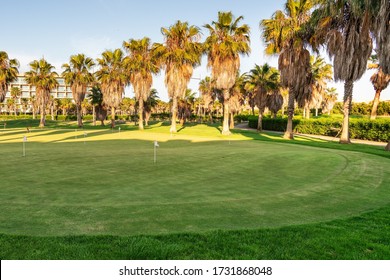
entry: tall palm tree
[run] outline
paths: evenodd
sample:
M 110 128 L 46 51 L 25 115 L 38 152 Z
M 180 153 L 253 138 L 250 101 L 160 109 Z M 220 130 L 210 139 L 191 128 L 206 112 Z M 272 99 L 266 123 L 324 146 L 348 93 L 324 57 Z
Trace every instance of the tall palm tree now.
M 370 119 L 372 120 L 376 119 L 377 113 L 377 108 L 380 101 L 380 97 L 381 93 L 384 89 L 386 89 L 390 82 L 390 74 L 385 74 L 379 64 L 378 61 L 377 55 L 372 55 L 370 58 L 370 62 L 368 66 L 368 69 L 376 69 L 377 71 L 371 76 L 370 80 L 373 85 L 375 92 L 375 96 L 373 102 Z
M 377 50 L 379 61 L 382 71 L 386 74 L 390 74 L 390 35 L 389 37 L 390 31 L 390 23 L 389 25 L 390 17 L 390 1 L 386 0 L 376 0 L 376 3 L 380 1 L 379 16 L 375 19 L 377 19 L 374 30 L 374 35 L 376 40 L 377 46 Z M 389 142 L 385 149 L 390 152 L 390 138 Z M 375 16 L 375 11 L 373 13 Z
M 27 98 L 21 98 L 21 106 L 24 113 L 25 116 L 26 114 L 26 113 L 29 103 L 29 99 Z
M 12 87 L 11 90 L 10 95 L 11 93 L 11 97 L 14 101 L 14 113 L 16 117 L 17 114 L 17 108 L 18 100 L 21 95 L 21 91 L 19 87 Z
M 103 103 L 111 108 L 111 125 L 115 127 L 115 111 L 120 105 L 124 93 L 124 89 L 129 80 L 128 74 L 124 66 L 124 52 L 120 49 L 115 49 L 114 51 L 108 50 L 102 53 L 102 57 L 97 59 L 100 69 L 95 73 L 103 94 Z
M 159 71 L 158 63 L 155 50 L 152 46 L 149 38 L 145 37 L 143 39 L 137 40 L 132 39 L 127 42 L 123 42 L 123 47 L 127 50 L 128 54 L 125 60 L 125 66 L 129 72 L 130 81 L 133 86 L 136 98 L 138 102 L 139 126 L 140 131 L 144 129 L 144 123 L 143 119 L 144 111 L 144 102 L 146 102 L 149 96 L 153 80 L 152 74 L 157 74 Z
M 323 3 L 318 11 L 320 15 L 318 37 L 323 37 L 322 43 L 326 45 L 328 53 L 333 60 L 334 74 L 335 81 L 344 81 L 344 98 L 343 113 L 344 115 L 340 143 L 350 143 L 349 126 L 349 116 L 352 103 L 353 89 L 354 82 L 360 79 L 366 70 L 367 61 L 372 51 L 373 44 L 370 35 L 370 30 L 372 27 L 372 20 L 373 16 L 370 12 L 370 1 L 344 0 L 330 0 Z
M 241 20 L 243 20 L 242 16 L 235 18 L 231 12 L 218 12 L 218 20 L 204 26 L 210 33 L 205 42 L 205 46 L 208 57 L 208 65 L 211 69 L 212 79 L 215 85 L 215 87 L 223 92 L 224 106 L 224 110 L 222 134 L 225 135 L 230 135 L 229 124 L 229 101 L 231 90 L 235 83 L 240 66 L 240 55 L 250 54 L 250 36 L 249 38 L 250 28 L 247 24 L 239 25 Z
M 267 96 L 267 101 L 266 99 L 267 106 L 271 112 L 272 114 L 272 118 L 276 118 L 276 115 L 278 111 L 282 109 L 284 101 L 284 99 L 280 89 L 280 87 L 278 87 L 278 88 L 269 94 Z
M 326 88 L 326 89 L 323 95 L 323 101 L 321 106 L 323 114 L 324 113 L 328 113 L 329 116 L 337 100 L 337 89 L 335 88 Z
M 389 25 L 390 17 L 390 2 L 387 0 L 376 0 L 373 2 L 379 2 L 379 8 L 378 17 L 376 17 L 377 22 L 374 26 L 374 36 L 376 40 L 378 59 L 383 72 L 386 74 L 390 74 L 390 35 L 389 37 L 390 31 L 390 23 Z M 375 10 L 375 5 L 368 5 L 373 9 L 372 14 L 376 14 L 377 10 Z M 389 145 L 390 148 L 390 142 Z
M 101 125 L 104 126 L 104 121 L 107 115 L 107 111 L 103 103 L 103 95 L 99 85 L 95 84 L 91 89 L 90 91 L 90 95 L 88 97 L 90 102 L 93 107 L 93 125 L 96 126 L 96 119 L 100 120 L 101 121 Z
M 201 61 L 201 56 L 203 52 L 203 45 L 199 42 L 201 33 L 199 28 L 186 22 L 177 21 L 176 23 L 168 28 L 162 28 L 161 31 L 164 37 L 164 44 L 155 44 L 156 53 L 160 60 L 161 66 L 165 68 L 165 84 L 167 88 L 169 97 L 172 101 L 172 106 L 171 110 L 172 114 L 170 132 L 175 133 L 177 132 L 176 125 L 178 106 L 178 99 L 184 97 L 189 82 L 193 72 L 193 68 L 199 65 Z
M 307 94 L 297 97 L 298 105 L 304 109 L 304 117 L 308 119 L 310 116 L 310 108 L 313 107 L 316 109 L 316 116 L 318 116 L 318 109 L 321 105 L 323 100 L 323 96 L 328 82 L 332 80 L 333 75 L 332 66 L 331 64 L 327 64 L 322 57 L 317 55 L 316 57 L 312 56 L 310 58 L 311 78 L 311 82 L 309 86 L 311 87 L 311 91 L 307 92 Z
M 29 64 L 31 69 L 31 70 L 25 73 L 25 79 L 27 83 L 31 85 L 36 87 L 36 98 L 40 108 L 40 112 L 41 116 L 40 121 L 40 127 L 44 127 L 46 123 L 45 121 L 46 115 L 46 107 L 49 100 L 51 91 L 59 85 L 57 80 L 58 74 L 54 70 L 54 66 L 49 63 L 43 58 L 39 60 L 35 60 Z
M 209 121 L 212 121 L 212 114 L 211 116 L 212 110 L 212 104 L 215 100 L 214 87 L 212 83 L 211 78 L 207 76 L 199 82 L 199 87 L 198 89 L 201 95 L 202 102 L 203 108 L 203 117 L 205 117 L 206 112 L 208 113 L 209 117 Z
M 284 138 L 289 139 L 293 139 L 293 132 L 292 121 L 294 113 L 294 103 L 296 98 L 302 95 L 309 95 L 312 88 L 308 86 L 311 80 L 310 65 L 310 54 L 306 47 L 309 41 L 309 35 L 305 27 L 311 16 L 311 11 L 313 7 L 314 1 L 308 0 L 287 0 L 284 11 L 279 10 L 275 12 L 271 19 L 265 19 L 260 22 L 260 27 L 263 32 L 263 37 L 266 43 L 266 55 L 279 54 L 278 65 L 281 77 L 281 85 L 289 89 L 288 102 L 288 119 L 287 126 Z
M 69 64 L 63 64 L 62 67 L 64 70 L 61 75 L 65 78 L 65 83 L 71 86 L 72 94 L 74 100 L 76 105 L 77 118 L 78 126 L 81 127 L 83 126 L 82 119 L 81 105 L 84 99 L 87 92 L 87 87 L 91 85 L 94 80 L 94 76 L 91 71 L 95 64 L 92 58 L 87 57 L 83 54 L 79 54 L 73 55 L 70 58 Z
M 19 65 L 19 62 L 15 59 L 10 59 L 7 53 L 3 51 L 0 51 L 0 103 L 4 101 L 6 93 L 7 93 L 9 84 L 15 81 L 16 80 L 19 73 L 18 69 Z
M 245 98 L 244 93 L 245 93 L 246 73 L 239 75 L 237 75 L 236 81 L 234 85 L 231 90 L 229 101 L 230 115 L 229 125 L 229 129 L 233 129 L 234 127 L 234 115 L 239 113 L 241 110 L 244 103 Z
M 246 90 L 255 92 L 255 100 L 256 104 L 259 109 L 259 113 L 257 130 L 262 132 L 262 119 L 264 111 L 267 106 L 267 96 L 279 88 L 279 73 L 277 69 L 270 66 L 267 63 L 261 66 L 257 65 L 252 69 L 250 71 L 246 84 Z
M 159 98 L 157 90 L 153 88 L 150 91 L 148 98 L 145 103 L 145 125 L 147 126 L 153 109 L 158 105 Z

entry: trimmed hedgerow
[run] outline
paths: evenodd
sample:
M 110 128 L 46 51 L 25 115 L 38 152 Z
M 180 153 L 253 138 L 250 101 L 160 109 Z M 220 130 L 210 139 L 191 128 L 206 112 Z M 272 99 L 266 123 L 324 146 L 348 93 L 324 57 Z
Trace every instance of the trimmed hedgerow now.
M 350 118 L 350 138 L 357 139 L 388 142 L 390 138 L 390 119 L 380 119 L 372 120 L 359 118 L 359 119 Z M 330 136 L 335 136 L 340 132 L 342 124 L 342 119 L 322 118 L 311 119 L 293 119 L 293 128 L 295 133 L 312 134 Z M 263 130 L 281 131 L 285 131 L 287 124 L 287 118 L 276 118 L 274 119 L 265 117 L 263 120 Z M 257 128 L 257 124 L 258 116 L 250 116 L 248 119 L 250 128 Z

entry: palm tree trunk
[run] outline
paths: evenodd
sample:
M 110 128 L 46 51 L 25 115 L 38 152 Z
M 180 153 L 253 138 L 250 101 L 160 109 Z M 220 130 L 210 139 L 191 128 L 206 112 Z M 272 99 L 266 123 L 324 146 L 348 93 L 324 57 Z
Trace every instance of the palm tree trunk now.
M 78 127 L 82 127 L 83 125 L 81 114 L 81 106 L 80 104 L 76 104 L 76 108 L 77 116 Z
M 96 126 L 96 107 L 97 106 L 93 105 L 93 126 Z
M 259 114 L 258 118 L 257 131 L 261 132 L 262 130 L 262 126 L 263 110 L 261 109 L 259 109 Z
M 54 117 L 54 107 L 52 106 L 50 106 L 51 114 L 51 119 L 53 122 L 55 118 Z
M 229 107 L 229 91 L 228 89 L 224 89 L 223 96 L 224 94 L 223 115 L 223 120 L 222 135 L 230 135 L 231 133 L 229 129 L 229 112 L 230 114 Z
M 111 107 L 111 127 L 114 128 L 115 126 L 115 107 Z
M 386 151 L 390 151 L 390 140 L 385 148 Z
M 315 116 L 318 117 L 318 107 L 316 107 L 315 110 Z
M 283 138 L 288 139 L 294 139 L 293 132 L 293 122 L 292 124 L 294 113 L 294 108 L 295 96 L 295 92 L 293 87 L 290 87 L 289 91 L 288 100 L 288 118 L 286 131 L 283 137 Z
M 138 99 L 139 105 L 138 113 L 139 119 L 139 130 L 143 130 L 144 128 L 144 122 L 143 118 L 144 108 L 144 101 L 142 97 Z
M 377 110 L 380 99 L 381 90 L 376 90 L 375 97 L 374 96 L 373 104 L 371 112 L 370 120 L 375 120 L 377 116 Z
M 171 122 L 170 133 L 176 133 L 177 131 L 176 127 L 177 111 L 178 102 L 177 97 L 173 97 L 172 102 L 172 113 Z
M 230 120 L 229 127 L 230 129 L 234 129 L 234 114 L 232 113 L 230 113 Z
M 41 104 L 40 112 L 41 114 L 40 123 L 39 127 L 44 127 L 45 125 L 46 112 L 45 107 L 46 107 L 44 103 L 44 101 L 42 101 Z M 43 97 L 42 99 L 44 99 Z
M 344 84 L 344 100 L 343 111 L 344 109 L 343 115 L 344 113 L 343 119 L 343 123 L 341 135 L 340 139 L 340 143 L 344 144 L 348 144 L 352 142 L 350 142 L 349 127 L 349 118 L 350 110 L 352 103 L 353 85 L 353 81 L 351 80 L 347 80 Z

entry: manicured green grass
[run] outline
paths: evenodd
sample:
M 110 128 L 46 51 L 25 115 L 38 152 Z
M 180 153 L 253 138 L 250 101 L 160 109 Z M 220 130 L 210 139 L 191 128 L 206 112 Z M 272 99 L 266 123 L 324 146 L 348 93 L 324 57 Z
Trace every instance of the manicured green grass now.
M 334 143 L 302 138 L 289 142 L 276 135 L 237 131 L 230 137 L 220 136 L 218 126 L 197 125 L 184 127 L 176 135 L 169 135 L 166 124 L 156 124 L 143 132 L 135 131 L 133 126 L 123 125 L 121 131 L 91 128 L 83 131 L 73 129 L 32 129 L 28 135 L 24 128 L 0 131 L 1 178 L 0 201 L 0 257 L 20 259 L 127 259 L 222 258 L 269 259 L 354 259 L 369 258 L 380 259 L 389 257 L 390 155 L 377 147 L 358 145 L 341 146 Z M 22 157 L 22 135 L 28 136 L 27 157 Z M 157 164 L 153 163 L 153 140 L 159 140 Z M 352 252 L 348 246 L 356 246 Z

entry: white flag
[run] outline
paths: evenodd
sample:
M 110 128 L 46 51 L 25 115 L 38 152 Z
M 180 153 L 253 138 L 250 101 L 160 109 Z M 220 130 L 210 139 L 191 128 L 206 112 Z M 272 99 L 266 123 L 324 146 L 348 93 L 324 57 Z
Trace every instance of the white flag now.
M 154 141 L 154 145 L 155 147 L 159 147 L 159 145 L 157 141 Z

